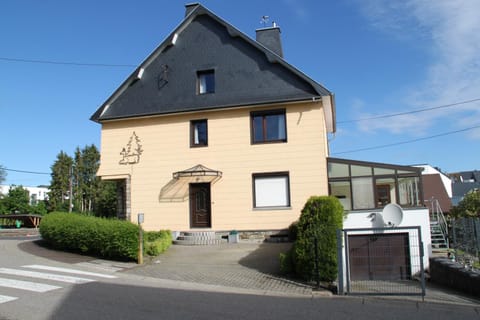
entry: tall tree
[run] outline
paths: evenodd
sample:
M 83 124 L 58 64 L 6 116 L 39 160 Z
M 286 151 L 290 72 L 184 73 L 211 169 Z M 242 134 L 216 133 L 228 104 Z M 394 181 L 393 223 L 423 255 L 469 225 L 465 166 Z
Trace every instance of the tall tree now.
M 70 186 L 72 189 L 72 199 L 73 211 L 93 214 L 97 216 L 112 217 L 116 216 L 116 184 L 112 182 L 105 182 L 96 176 L 100 163 L 100 153 L 94 144 L 85 146 L 84 149 L 76 148 L 73 158 L 61 151 L 52 167 L 52 178 L 49 204 L 50 204 L 49 210 L 68 210 L 70 201 L 69 196 Z
M 57 156 L 56 162 L 52 165 L 51 170 L 52 171 L 51 176 L 52 177 L 51 181 L 49 197 L 49 204 L 50 206 L 49 211 L 62 210 L 68 210 L 70 193 L 71 173 L 73 163 L 73 159 L 64 152 L 62 150 Z
M 77 145 L 74 156 L 73 174 L 72 179 L 73 177 L 73 202 L 75 211 L 84 212 L 83 201 L 83 191 L 81 173 L 83 171 L 83 167 L 82 152 Z
M 31 211 L 29 191 L 21 186 L 12 186 L 9 191 L 6 197 L 2 199 L 4 206 L 5 213 L 15 213 L 26 214 Z
M 451 215 L 455 217 L 480 217 L 480 190 L 476 189 L 471 191 L 465 195 L 463 199 L 459 202 L 457 206 L 453 207 L 450 212 Z
M 116 217 L 117 201 L 117 187 L 116 182 L 110 181 L 100 181 L 100 187 L 95 200 L 95 206 L 94 210 L 96 216 L 107 217 Z
M 74 163 L 74 188 L 75 202 L 78 208 L 75 208 L 81 212 L 93 212 L 97 195 L 100 191 L 101 186 L 99 177 L 96 176 L 100 162 L 100 155 L 98 150 L 94 144 L 89 146 L 85 146 L 81 151 L 78 147 L 75 152 Z

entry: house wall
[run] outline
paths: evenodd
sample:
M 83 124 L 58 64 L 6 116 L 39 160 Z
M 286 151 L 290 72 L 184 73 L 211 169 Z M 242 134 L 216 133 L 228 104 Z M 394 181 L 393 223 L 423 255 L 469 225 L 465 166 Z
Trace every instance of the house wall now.
M 102 123 L 101 144 L 101 164 L 98 174 L 104 179 L 113 179 L 120 176 L 130 176 L 131 208 L 131 219 L 134 223 L 138 213 L 144 213 L 145 220 L 143 226 L 147 230 L 169 229 L 173 231 L 181 231 L 190 230 L 189 201 L 175 202 L 164 202 L 159 199 L 161 189 L 172 180 L 172 173 L 201 164 L 211 169 L 222 171 L 222 177 L 212 185 L 211 192 L 212 226 L 211 230 L 274 230 L 286 228 L 299 217 L 301 209 L 311 195 L 328 195 L 326 158 L 327 154 L 327 140 L 324 115 L 320 101 L 271 106 L 264 108 L 246 108 L 115 121 Z M 252 173 L 279 172 L 289 171 L 291 207 L 275 210 L 262 210 L 253 208 Z M 286 107 L 287 135 L 288 143 L 251 144 L 250 129 L 250 111 L 272 110 Z M 208 147 L 190 148 L 190 121 L 196 119 L 208 119 Z M 121 157 L 120 153 L 126 146 L 134 131 L 138 137 L 143 150 L 139 163 L 126 165 L 119 164 Z

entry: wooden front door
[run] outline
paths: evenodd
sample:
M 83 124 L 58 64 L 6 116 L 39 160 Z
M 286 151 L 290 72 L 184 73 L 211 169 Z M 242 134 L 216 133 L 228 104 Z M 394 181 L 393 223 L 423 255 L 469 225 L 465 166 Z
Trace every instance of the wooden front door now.
M 190 208 L 190 212 L 191 228 L 211 228 L 211 211 L 210 188 L 210 183 L 192 183 L 189 187 Z

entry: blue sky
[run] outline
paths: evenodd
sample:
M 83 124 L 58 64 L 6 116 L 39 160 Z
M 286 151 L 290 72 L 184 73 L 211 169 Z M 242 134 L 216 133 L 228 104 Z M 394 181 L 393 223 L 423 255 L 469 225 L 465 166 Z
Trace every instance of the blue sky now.
M 337 132 L 330 139 L 331 156 L 352 159 L 405 165 L 426 163 L 440 168 L 445 172 L 480 169 L 480 18 L 480 2 L 476 0 L 404 0 L 400 1 L 362 0 L 339 0 L 335 1 L 297 0 L 236 1 L 206 0 L 202 4 L 252 38 L 264 14 L 281 27 L 284 59 L 336 94 Z M 89 117 L 113 92 L 144 58 L 156 48 L 183 19 L 185 1 L 169 0 L 112 1 L 6 0 L 0 3 L 0 123 L 2 135 L 0 157 L 0 164 L 9 169 L 6 183 L 31 186 L 50 183 L 50 175 L 15 172 L 11 170 L 49 173 L 58 153 L 63 150 L 72 156 L 76 147 L 94 144 L 100 147 L 100 125 L 90 121 Z M 49 61 L 53 63 L 37 63 L 17 60 Z M 404 114 L 374 119 L 370 118 L 400 113 Z

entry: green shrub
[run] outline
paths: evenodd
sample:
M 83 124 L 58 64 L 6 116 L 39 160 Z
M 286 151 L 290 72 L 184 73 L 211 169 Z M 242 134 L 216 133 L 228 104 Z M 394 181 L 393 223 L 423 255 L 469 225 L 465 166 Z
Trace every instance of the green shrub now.
M 280 259 L 280 271 L 284 274 L 290 275 L 294 273 L 293 254 L 293 250 L 290 250 L 285 253 L 280 253 L 279 257 Z
M 170 230 L 163 230 L 159 231 L 150 231 L 144 232 L 144 250 L 147 255 L 152 256 L 156 256 L 164 252 L 169 248 L 172 243 L 172 236 Z
M 304 207 L 297 225 L 297 239 L 292 250 L 292 257 L 295 273 L 302 278 L 306 280 L 311 280 L 316 279 L 315 268 L 315 247 L 314 243 L 316 237 L 318 246 L 317 251 L 319 267 L 319 281 L 333 282 L 337 276 L 337 253 L 336 230 L 342 228 L 343 224 L 344 210 L 337 198 L 328 196 L 312 196 L 307 202 Z
M 39 229 L 42 238 L 50 245 L 55 248 L 60 250 L 84 253 L 111 259 L 126 260 L 136 260 L 138 255 L 138 249 L 139 229 L 138 225 L 125 221 L 92 217 L 73 213 L 53 212 L 44 216 L 40 224 Z
M 288 229 L 288 236 L 289 240 L 294 242 L 297 238 L 298 230 L 298 221 L 292 222 Z

